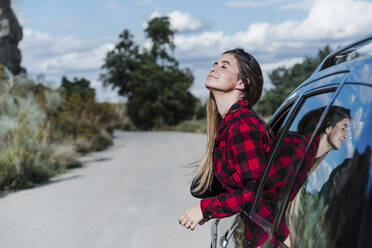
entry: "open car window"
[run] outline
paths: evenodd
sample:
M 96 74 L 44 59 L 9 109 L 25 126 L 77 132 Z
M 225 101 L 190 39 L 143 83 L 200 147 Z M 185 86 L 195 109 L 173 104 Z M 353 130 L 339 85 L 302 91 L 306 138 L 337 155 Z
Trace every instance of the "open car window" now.
M 365 192 L 369 171 L 369 163 L 371 159 L 371 147 L 364 147 L 360 150 L 356 149 L 358 142 L 362 139 L 361 135 L 367 119 L 372 110 L 372 87 L 364 85 L 350 84 L 345 84 L 342 88 L 326 116 L 333 115 L 331 126 L 321 136 L 322 142 L 320 146 L 329 146 L 329 150 L 314 163 L 308 172 L 308 177 L 298 190 L 296 196 L 292 199 L 286 211 L 286 220 L 289 230 L 291 247 L 309 246 L 311 241 L 313 247 L 355 247 L 358 241 L 358 232 L 354 230 L 360 227 L 361 216 L 363 204 L 360 200 Z M 345 118 L 345 114 L 350 116 Z
M 296 189 L 291 197 L 292 199 L 296 192 L 302 185 L 308 169 L 314 159 L 316 151 L 313 144 L 309 143 L 312 133 L 315 129 L 316 125 L 326 106 L 330 104 L 335 92 L 323 92 L 323 93 L 311 96 L 300 100 L 301 107 L 295 111 L 295 118 L 292 120 L 281 141 L 278 145 L 278 150 L 272 156 L 271 161 L 268 165 L 270 168 L 264 182 L 261 194 L 257 203 L 251 211 L 251 218 L 266 230 L 271 230 L 275 221 L 276 215 L 281 204 L 284 204 L 284 198 L 290 189 L 290 183 L 294 178 L 295 172 L 305 155 L 307 147 L 312 145 L 312 151 L 305 159 L 304 167 L 299 173 L 299 178 L 295 185 Z M 279 235 L 284 235 L 288 231 L 282 222 Z M 286 122 L 281 125 L 288 125 Z

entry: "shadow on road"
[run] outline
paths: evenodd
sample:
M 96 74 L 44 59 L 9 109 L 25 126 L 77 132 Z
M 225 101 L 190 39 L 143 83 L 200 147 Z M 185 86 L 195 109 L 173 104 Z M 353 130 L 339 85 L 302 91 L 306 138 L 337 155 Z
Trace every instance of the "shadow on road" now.
M 60 178 L 53 178 L 51 179 L 47 182 L 39 184 L 36 184 L 32 187 L 28 189 L 25 189 L 13 190 L 0 193 L 0 199 L 3 198 L 5 198 L 7 195 L 23 191 L 31 190 L 51 185 L 57 183 L 65 181 L 67 181 L 75 179 L 82 177 L 78 175 L 71 175 L 73 176 L 69 176 Z
M 92 163 L 98 162 L 102 162 L 112 160 L 112 158 L 108 157 L 103 157 L 99 158 L 96 158 L 88 160 L 81 160 L 82 164 L 85 165 Z

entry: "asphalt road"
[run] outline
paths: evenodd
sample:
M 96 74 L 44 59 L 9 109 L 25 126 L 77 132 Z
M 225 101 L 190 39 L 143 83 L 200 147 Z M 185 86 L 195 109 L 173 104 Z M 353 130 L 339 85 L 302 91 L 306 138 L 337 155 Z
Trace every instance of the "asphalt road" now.
M 189 189 L 192 169 L 184 167 L 188 163 L 200 158 L 204 150 L 206 138 L 204 135 L 170 132 L 124 132 L 116 131 L 115 136 L 115 145 L 106 151 L 90 154 L 82 158 L 83 167 L 69 171 L 65 174 L 52 179 L 49 183 L 30 189 L 10 193 L 0 196 L 0 247 L 5 248 L 112 248 L 120 247 L 131 248 L 173 247 L 180 248 L 209 247 L 210 233 L 210 223 L 199 226 L 192 232 L 178 225 L 178 217 L 187 208 L 198 202 L 190 196 Z

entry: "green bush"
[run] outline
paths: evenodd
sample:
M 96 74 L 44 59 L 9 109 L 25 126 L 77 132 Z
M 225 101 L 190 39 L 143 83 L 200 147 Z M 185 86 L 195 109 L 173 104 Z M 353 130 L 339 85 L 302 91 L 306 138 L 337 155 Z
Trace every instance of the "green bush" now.
M 75 138 L 76 142 L 75 141 L 76 150 L 80 153 L 85 154 L 92 151 L 101 151 L 107 148 L 113 144 L 112 135 L 104 129 L 101 129 L 95 126 L 88 122 L 84 122 L 79 125 L 77 130 L 77 134 Z
M 118 103 L 112 103 L 111 106 L 115 113 L 115 117 L 111 122 L 108 127 L 109 130 L 119 129 L 122 130 L 136 130 L 136 128 L 130 119 L 127 113 L 127 104 L 122 102 Z
M 23 90 L 26 88 L 31 89 L 32 85 L 31 81 L 11 78 L 0 82 L 4 88 L 9 93 L 1 98 L 0 103 L 0 166 L 1 170 L 0 175 L 0 189 L 6 189 L 30 187 L 35 183 L 45 182 L 49 177 L 55 174 L 59 167 L 49 164 L 49 158 L 52 152 L 49 146 L 44 140 L 45 132 L 42 124 L 47 116 L 36 102 L 34 97 Z M 23 87 L 18 86 L 23 85 Z
M 88 96 L 92 101 L 82 100 L 80 96 L 72 93 L 71 102 L 64 102 L 64 96 L 61 92 L 52 90 L 41 84 L 36 83 L 25 75 L 13 77 L 5 68 L 0 67 L 0 74 L 0 190 L 6 190 L 31 187 L 36 183 L 46 182 L 49 178 L 68 169 L 82 166 L 78 159 L 78 141 L 82 136 L 89 141 L 85 153 L 94 150 L 103 150 L 112 144 L 112 135 L 102 127 L 109 124 L 115 113 L 110 105 L 95 102 L 94 96 L 90 90 Z

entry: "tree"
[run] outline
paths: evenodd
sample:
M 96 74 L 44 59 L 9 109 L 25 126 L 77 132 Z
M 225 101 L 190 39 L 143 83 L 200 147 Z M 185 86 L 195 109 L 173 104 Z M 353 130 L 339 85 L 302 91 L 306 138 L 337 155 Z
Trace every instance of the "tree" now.
M 73 93 L 77 93 L 78 94 L 83 98 L 87 98 L 89 94 L 91 94 L 95 95 L 95 90 L 92 88 L 90 88 L 90 82 L 84 78 L 79 79 L 74 77 L 73 81 L 69 81 L 66 77 L 62 77 L 62 80 L 60 88 L 66 95 L 66 97 L 70 97 Z
M 105 72 L 100 75 L 101 79 L 106 86 L 110 85 L 114 88 L 119 88 L 119 95 L 127 95 L 131 91 L 131 87 L 130 83 L 132 82 L 131 77 L 132 72 L 140 67 L 140 58 L 139 47 L 134 43 L 132 34 L 130 34 L 129 30 L 125 29 L 119 36 L 119 42 L 112 51 L 109 51 L 106 56 L 104 66 L 103 64 L 102 68 Z
M 315 58 L 311 58 L 307 57 L 302 63 L 298 63 L 291 67 L 287 69 L 283 67 L 280 67 L 272 71 L 269 75 L 274 88 L 266 91 L 264 95 L 255 107 L 255 110 L 265 116 L 271 116 L 280 105 L 287 96 L 298 86 L 308 78 L 309 78 L 314 71 L 321 62 L 331 51 L 330 47 L 327 46 L 319 50 L 317 55 Z
M 155 60 L 160 57 L 161 59 L 165 59 L 171 62 L 176 62 L 175 59 L 170 56 L 167 52 L 167 47 L 173 52 L 175 48 L 173 41 L 174 31 L 169 28 L 170 27 L 169 18 L 167 17 L 158 17 L 160 18 L 155 18 L 149 21 L 148 26 L 145 30 L 147 38 L 150 38 L 152 42 L 151 54 Z
M 105 85 L 109 85 L 113 88 L 119 89 L 119 94 L 128 98 L 128 114 L 133 123 L 139 128 L 144 129 L 149 129 L 166 125 L 174 125 L 185 119 L 192 117 L 196 104 L 196 98 L 188 91 L 193 82 L 193 76 L 189 69 L 180 69 L 176 60 L 169 52 L 173 52 L 175 48 L 173 41 L 173 32 L 170 28 L 169 18 L 165 17 L 159 17 L 149 21 L 148 26 L 145 31 L 147 37 L 151 40 L 152 44 L 150 49 L 141 48 L 133 42 L 133 37 L 128 30 L 124 30 L 119 37 L 119 42 L 112 51 L 108 52 L 103 67 L 104 72 L 100 75 Z

